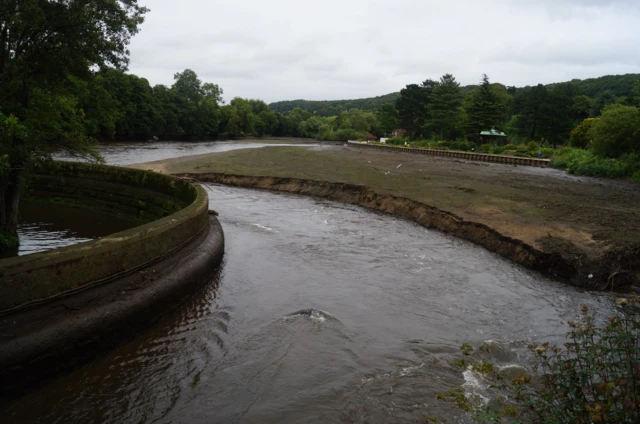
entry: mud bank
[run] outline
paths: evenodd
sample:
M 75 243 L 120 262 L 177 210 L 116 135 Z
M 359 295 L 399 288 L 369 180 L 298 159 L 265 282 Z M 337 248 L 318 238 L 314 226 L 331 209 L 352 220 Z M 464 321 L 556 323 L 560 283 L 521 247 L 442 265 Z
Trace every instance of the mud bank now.
M 434 229 L 468 240 L 523 266 L 549 276 L 564 279 L 579 287 L 604 289 L 628 287 L 637 282 L 635 275 L 629 272 L 620 272 L 621 269 L 635 269 L 640 252 L 636 251 L 622 252 L 612 251 L 597 261 L 591 261 L 581 257 L 575 262 L 558 253 L 547 253 L 520 240 L 503 235 L 486 225 L 466 220 L 452 213 L 407 198 L 377 193 L 366 186 L 323 181 L 263 176 L 246 176 L 221 173 L 184 173 L 175 175 L 179 177 L 240 187 L 262 189 L 320 197 L 360 206 L 411 220 L 427 228 Z

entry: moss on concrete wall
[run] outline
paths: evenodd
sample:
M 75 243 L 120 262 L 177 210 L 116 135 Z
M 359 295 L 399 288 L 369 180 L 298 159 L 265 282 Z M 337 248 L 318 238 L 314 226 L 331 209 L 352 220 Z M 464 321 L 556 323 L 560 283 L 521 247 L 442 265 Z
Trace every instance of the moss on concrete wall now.
M 176 178 L 151 172 L 101 165 L 74 163 L 56 163 L 47 175 L 40 176 L 29 198 L 80 205 L 127 217 L 136 217 L 140 222 L 148 222 L 141 226 L 93 241 L 40 253 L 0 260 L 0 311 L 76 289 L 91 283 L 125 273 L 164 255 L 196 236 L 208 226 L 208 198 L 205 190 Z

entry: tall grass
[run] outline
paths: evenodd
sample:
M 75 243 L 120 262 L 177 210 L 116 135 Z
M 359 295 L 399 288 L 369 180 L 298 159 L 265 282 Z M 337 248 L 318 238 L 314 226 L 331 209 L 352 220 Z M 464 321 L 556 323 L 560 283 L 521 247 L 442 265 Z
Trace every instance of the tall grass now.
M 572 174 L 596 177 L 613 178 L 627 178 L 631 177 L 634 181 L 640 182 L 640 155 L 631 153 L 622 156 L 616 159 L 603 157 L 596 155 L 590 151 L 581 149 L 561 149 L 552 161 L 552 166 L 563 169 Z

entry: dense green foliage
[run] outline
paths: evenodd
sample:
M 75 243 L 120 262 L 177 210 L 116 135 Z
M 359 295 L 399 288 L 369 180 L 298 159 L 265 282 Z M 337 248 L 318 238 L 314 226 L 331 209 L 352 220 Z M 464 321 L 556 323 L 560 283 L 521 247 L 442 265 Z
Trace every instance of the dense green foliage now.
M 618 299 L 619 311 L 603 321 L 596 318 L 596 312 L 584 305 L 577 321 L 569 321 L 570 330 L 563 347 L 552 346 L 548 343 L 528 346 L 535 358 L 531 375 L 525 371 L 509 376 L 495 362 L 474 358 L 473 348 L 469 344 L 462 345 L 462 350 L 467 359 L 456 361 L 454 365 L 471 370 L 482 375 L 489 380 L 494 391 L 494 399 L 486 406 L 472 405 L 462 390 L 453 389 L 437 397 L 442 400 L 451 400 L 464 410 L 471 413 L 477 422 L 547 423 L 640 423 L 640 321 L 637 314 L 638 299 L 633 295 L 630 299 Z M 478 357 L 487 350 L 482 345 Z
M 382 96 L 352 100 L 316 101 L 298 100 L 274 102 L 268 105 L 272 110 L 283 113 L 289 112 L 296 107 L 324 116 L 333 116 L 345 110 L 355 108 L 369 110 L 375 110 L 385 103 L 394 103 L 399 96 L 399 91 Z M 551 89 L 557 85 L 569 83 L 588 98 L 594 99 L 606 92 L 605 97 L 611 95 L 615 98 L 624 99 L 628 97 L 639 97 L 634 94 L 634 90 L 639 90 L 638 81 L 640 74 L 626 74 L 624 75 L 612 75 L 582 80 L 577 79 L 564 83 L 557 83 L 545 85 L 547 89 Z M 465 97 L 478 87 L 474 85 L 467 85 L 460 88 L 461 94 Z M 514 91 L 519 89 L 513 87 L 504 87 L 505 90 Z
M 147 9 L 138 5 L 137 0 L 114 0 L 22 1 L 10 0 L 0 3 L 0 115 L 0 157 L 7 157 L 9 164 L 0 180 L 0 231 L 13 236 L 17 235 L 17 215 L 20 192 L 25 175 L 50 158 L 52 153 L 61 150 L 83 155 L 92 155 L 88 131 L 101 127 L 106 132 L 113 128 L 113 118 L 99 116 L 104 112 L 109 116 L 113 106 L 100 97 L 104 92 L 95 86 L 92 70 L 110 67 L 120 68 L 126 66 L 128 59 L 127 45 L 142 22 Z M 2 241 L 0 249 L 7 245 Z
M 572 174 L 596 177 L 613 178 L 626 178 L 631 177 L 635 182 L 640 182 L 640 154 L 625 154 L 618 158 L 608 158 L 594 154 L 592 151 L 579 149 L 563 149 L 558 152 L 552 161 L 552 165 L 557 168 L 563 169 Z
M 287 113 L 296 108 L 300 108 L 307 111 L 320 116 L 335 116 L 340 114 L 341 112 L 353 109 L 359 109 L 372 111 L 376 110 L 386 103 L 394 103 L 399 96 L 399 93 L 391 93 L 386 95 L 368 98 L 349 100 L 321 101 L 296 100 L 276 102 L 269 104 L 269 108 L 276 112 Z
M 640 153 L 640 110 L 633 106 L 626 106 L 618 104 L 608 105 L 604 110 L 601 117 L 592 125 L 591 133 L 593 140 L 591 147 L 596 154 L 609 157 L 619 157 L 624 154 L 633 152 Z
M 591 131 L 593 124 L 600 118 L 586 118 L 577 126 L 571 131 L 570 136 L 570 142 L 571 146 L 579 148 L 587 148 L 590 144 L 593 138 Z

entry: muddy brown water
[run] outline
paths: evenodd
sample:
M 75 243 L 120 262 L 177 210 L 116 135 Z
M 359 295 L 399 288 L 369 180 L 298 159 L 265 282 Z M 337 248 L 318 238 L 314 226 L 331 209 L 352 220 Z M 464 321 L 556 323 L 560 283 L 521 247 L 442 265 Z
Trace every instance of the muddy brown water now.
M 117 347 L 92 362 L 30 394 L 0 407 L 1 422 L 166 423 L 343 422 L 382 423 L 423 421 L 423 414 L 444 416 L 454 423 L 469 420 L 452 406 L 436 400 L 436 393 L 461 384 L 474 402 L 482 403 L 487 394 L 481 376 L 452 367 L 450 363 L 461 356 L 458 348 L 464 341 L 476 345 L 486 341 L 493 345 L 493 357 L 501 366 L 528 365 L 527 343 L 542 341 L 560 341 L 581 304 L 593 305 L 606 312 L 612 307 L 609 296 L 585 292 L 530 272 L 472 244 L 393 217 L 325 200 L 213 185 L 208 187 L 211 207 L 219 212 L 226 239 L 225 263 L 208 284 L 171 315 L 136 338 Z

